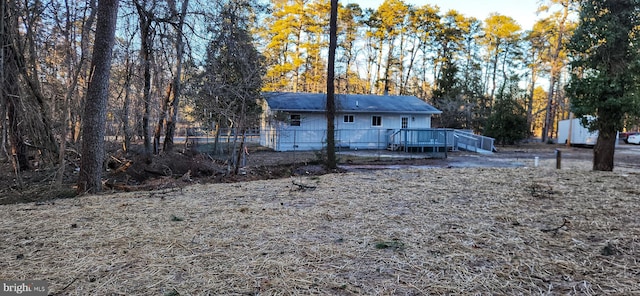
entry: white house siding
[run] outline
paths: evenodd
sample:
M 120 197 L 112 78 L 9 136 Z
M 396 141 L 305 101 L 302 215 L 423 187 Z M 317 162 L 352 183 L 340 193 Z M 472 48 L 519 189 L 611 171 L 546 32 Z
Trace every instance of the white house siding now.
M 415 129 L 427 129 L 431 127 L 431 116 L 442 112 L 425 102 L 414 96 L 387 96 L 347 94 L 336 96 L 338 110 L 335 121 L 336 135 L 336 145 L 343 148 L 374 149 L 387 148 L 388 141 L 402 128 Z M 326 94 L 272 92 L 264 94 L 266 103 L 263 109 L 268 114 L 272 114 L 270 110 L 279 110 L 282 114 L 299 115 L 293 122 L 300 122 L 300 126 L 292 126 L 290 121 L 280 117 L 278 121 L 264 117 L 261 132 L 261 144 L 278 151 L 301 150 L 315 150 L 323 148 L 326 144 L 326 124 L 325 111 Z M 372 116 L 381 116 L 381 125 L 372 126 Z M 344 115 L 353 115 L 353 122 L 344 122 Z M 406 119 L 404 127 L 402 118 Z
M 386 149 L 390 135 L 402 128 L 402 117 L 408 117 L 408 128 L 430 128 L 431 115 L 417 114 L 412 115 L 351 113 L 338 113 L 335 120 L 336 140 L 336 146 L 351 149 Z M 263 125 L 261 140 L 261 145 L 272 148 L 277 151 L 310 150 L 321 150 L 326 144 L 326 119 L 324 113 L 301 113 L 301 126 L 291 126 L 287 123 L 282 123 L 275 125 Z M 382 116 L 382 126 L 372 126 L 372 116 Z M 344 122 L 344 115 L 353 115 L 354 122 Z
M 300 126 L 291 126 L 286 122 L 279 122 L 264 120 L 261 127 L 261 145 L 279 151 L 308 150 L 321 150 L 326 141 L 326 119 L 324 114 L 318 113 L 297 113 L 293 112 L 290 114 L 297 114 L 301 115 L 301 121 Z
M 301 122 L 300 126 L 288 126 L 279 130 L 278 140 L 279 151 L 304 150 L 320 150 L 326 144 L 326 121 L 325 114 L 315 113 L 299 113 L 301 116 Z
M 386 149 L 390 135 L 402 128 L 402 117 L 408 118 L 408 128 L 430 128 L 430 115 L 416 114 L 399 115 L 395 114 L 376 114 L 358 113 L 354 114 L 350 113 L 344 113 L 336 115 L 336 145 L 353 149 Z M 382 116 L 382 126 L 372 126 L 372 116 Z M 354 115 L 354 123 L 348 123 L 344 122 L 344 115 Z

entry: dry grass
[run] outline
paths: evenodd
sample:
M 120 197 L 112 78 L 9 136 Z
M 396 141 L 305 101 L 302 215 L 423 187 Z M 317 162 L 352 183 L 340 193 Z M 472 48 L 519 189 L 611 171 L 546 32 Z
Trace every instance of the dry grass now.
M 512 295 L 546 294 L 551 295 L 638 295 L 640 291 L 640 201 L 639 173 L 633 172 L 592 172 L 585 168 L 558 169 L 539 168 L 490 168 L 391 170 L 328 175 L 317 177 L 194 186 L 175 191 L 142 192 L 75 198 L 42 205 L 26 204 L 0 206 L 0 279 L 30 279 L 47 280 L 53 293 L 76 295 L 285 295 L 308 294 L 333 295 L 414 295 L 437 294 L 475 295 L 485 294 Z

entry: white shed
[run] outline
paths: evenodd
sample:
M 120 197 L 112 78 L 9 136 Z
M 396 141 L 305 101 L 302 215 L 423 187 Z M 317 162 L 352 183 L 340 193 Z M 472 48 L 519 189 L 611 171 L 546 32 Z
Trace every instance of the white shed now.
M 336 94 L 335 134 L 336 146 L 351 149 L 382 149 L 389 148 L 391 138 L 402 130 L 412 130 L 431 129 L 431 117 L 442 112 L 415 96 L 371 95 L 352 95 Z M 279 151 L 304 150 L 321 150 L 326 144 L 326 94 L 274 92 L 263 93 L 264 98 L 260 134 L 260 145 Z

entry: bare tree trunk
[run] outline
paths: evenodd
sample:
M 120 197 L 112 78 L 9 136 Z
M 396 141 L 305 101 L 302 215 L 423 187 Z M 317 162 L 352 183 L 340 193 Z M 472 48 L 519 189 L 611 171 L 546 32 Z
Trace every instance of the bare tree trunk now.
M 394 44 L 394 40 L 390 41 L 389 49 L 386 61 L 386 65 L 384 75 L 384 82 L 383 91 L 385 95 L 389 95 L 390 85 L 390 79 L 389 77 L 391 69 L 391 65 L 393 57 L 393 52 L 395 47 Z
M 532 129 L 533 121 L 533 107 L 535 91 L 536 84 L 537 78 L 537 69 L 533 62 L 532 64 L 531 73 L 531 87 L 529 93 L 529 97 L 527 101 L 527 119 L 528 129 L 531 135 L 532 133 L 533 135 L 533 127 Z M 533 55 L 533 59 L 535 62 L 535 52 Z
M 238 152 L 236 156 L 234 174 L 237 175 L 239 174 L 239 170 L 244 164 L 242 161 L 243 156 L 244 158 L 245 152 L 244 154 L 245 147 L 246 133 L 246 129 L 243 128 L 243 129 L 239 131 L 240 133 L 240 140 Z
M 598 132 L 598 137 L 594 147 L 593 162 L 593 171 L 612 171 L 614 167 L 614 159 L 615 147 L 617 132 L 613 125 L 608 125 L 604 126 L 601 126 Z M 616 122 L 611 119 L 613 112 L 609 112 L 606 110 L 599 110 L 597 115 L 600 122 Z
M 61 131 L 60 137 L 58 162 L 59 168 L 56 178 L 56 184 L 61 187 L 64 177 L 64 171 L 66 166 L 65 155 L 67 144 L 67 139 L 71 122 L 72 102 L 77 90 L 78 81 L 85 66 L 86 58 L 89 48 L 90 33 L 96 16 L 95 4 L 97 0 L 92 0 L 87 9 L 90 10 L 89 15 L 83 24 L 81 34 L 80 57 L 74 66 L 71 62 L 71 56 L 69 60 L 67 72 L 71 75 L 67 82 L 68 87 L 62 110 L 64 110 L 65 114 Z M 73 36 L 65 35 L 65 44 L 67 47 L 72 57 L 74 49 L 72 40 Z M 66 32 L 71 32 L 72 20 L 68 18 L 66 22 L 67 28 Z
M 60 137 L 59 150 L 60 148 L 58 162 L 59 168 L 56 174 L 56 185 L 61 187 L 64 180 L 64 173 L 66 166 L 66 161 L 65 156 L 67 141 L 68 129 L 67 124 L 70 119 L 70 114 L 71 110 L 70 101 L 66 100 L 65 105 L 63 109 L 65 113 L 65 116 L 63 121 L 63 125 Z
M 406 36 L 402 33 L 400 33 L 400 42 L 399 46 L 400 50 L 400 57 L 399 55 L 398 60 L 395 64 L 396 64 L 398 68 L 394 79 L 395 81 L 396 89 L 393 94 L 398 95 L 402 95 L 404 92 L 403 88 L 405 84 L 404 81 L 404 73 L 405 69 L 404 65 L 405 53 L 407 51 L 405 43 Z
M 167 120 L 164 145 L 163 147 L 165 151 L 169 151 L 173 150 L 174 143 L 173 139 L 175 131 L 181 92 L 181 80 L 184 50 L 183 28 L 186 16 L 189 0 L 183 0 L 178 23 L 175 27 L 176 31 L 176 68 L 175 75 L 173 79 L 173 98 L 169 105 L 169 116 Z M 174 1 L 170 1 L 171 5 L 172 14 L 177 15 L 177 13 Z
M 1 122 L 0 127 L 2 134 L 2 141 L 1 143 L 2 147 L 2 151 L 6 158 L 6 160 L 10 160 L 10 155 L 8 150 L 7 149 L 8 142 L 7 135 L 7 123 L 6 119 L 7 117 L 7 111 L 5 107 L 6 104 L 0 98 L 0 110 L 1 110 L 0 114 L 0 118 Z M 0 73 L 2 73 L 3 72 L 2 65 L 0 62 Z M 4 60 L 1 56 L 0 59 Z M 0 79 L 4 80 L 1 76 Z
M 144 83 L 142 100 L 143 100 L 144 107 L 142 123 L 143 134 L 145 153 L 151 153 L 150 124 L 151 108 L 151 97 L 150 93 L 151 89 L 151 59 L 153 50 L 152 45 L 153 38 L 151 30 L 151 25 L 153 21 L 153 11 L 145 11 L 146 0 L 141 3 L 136 0 L 134 3 L 138 12 L 140 27 L 141 49 L 141 57 L 143 61 L 143 79 Z
M 82 133 L 82 154 L 80 170 L 78 181 L 78 193 L 88 192 L 93 193 L 102 191 L 102 174 L 104 158 L 104 141 L 106 117 L 112 50 L 114 44 L 118 7 L 118 0 L 102 0 L 98 2 L 97 13 L 97 22 L 94 45 L 90 80 L 87 92 Z
M 162 104 L 160 113 L 156 127 L 154 132 L 153 151 L 154 155 L 159 153 L 160 140 L 162 132 L 162 128 L 163 128 L 169 102 L 171 100 L 172 90 L 172 83 L 167 88 L 166 96 Z
M 234 167 L 233 174 L 237 175 L 241 166 L 241 159 L 244 152 L 244 145 L 246 130 L 246 115 L 245 117 L 246 111 L 246 99 L 243 98 L 242 101 L 241 111 L 237 126 L 235 130 L 234 137 Z M 238 138 L 240 139 L 238 144 Z
M 229 123 L 229 127 L 227 133 L 227 148 L 229 152 L 228 155 L 228 160 L 227 170 L 228 174 L 233 172 L 232 168 L 234 168 L 234 162 L 236 154 L 237 134 L 237 128 L 235 124 L 235 119 L 233 118 L 228 118 Z M 230 142 L 230 141 L 232 134 L 232 130 L 233 132 L 233 141 Z
M 549 135 L 551 128 L 553 122 L 552 109 L 554 101 L 555 83 L 556 85 L 557 77 L 555 70 L 554 71 L 552 67 L 550 83 L 549 84 L 549 88 L 547 96 L 547 103 L 546 107 L 545 118 L 542 134 L 542 143 L 547 142 L 547 139 L 551 136 Z
M 337 168 L 337 163 L 335 151 L 335 114 L 336 110 L 335 97 L 335 87 L 334 83 L 335 77 L 335 56 L 337 44 L 337 20 L 338 0 L 331 0 L 330 27 L 330 37 L 328 63 L 327 86 L 326 112 L 327 128 L 327 161 L 326 165 L 328 169 L 333 169 Z
M 131 127 L 129 123 L 130 117 L 131 91 L 131 79 L 133 75 L 133 63 L 131 62 L 129 54 L 127 53 L 126 72 L 127 70 L 125 85 L 125 93 L 123 105 L 122 117 L 124 138 L 123 141 L 123 149 L 126 153 L 130 147 L 131 143 L 132 135 Z
M 368 94 L 372 94 L 373 92 L 373 86 L 372 81 L 373 77 L 373 69 L 372 71 L 374 61 L 373 58 L 369 58 L 367 59 L 366 76 L 366 93 Z
M 551 53 L 551 59 L 550 80 L 547 104 L 542 136 L 542 142 L 546 142 L 552 126 L 554 122 L 552 114 L 552 106 L 554 101 L 555 91 L 555 85 L 559 78 L 560 73 L 563 67 L 562 61 L 560 57 L 560 54 L 563 49 L 562 43 L 565 35 L 565 23 L 568 17 L 569 9 L 568 5 L 563 4 L 563 12 L 559 25 L 557 40 L 552 52 Z
M 379 49 L 377 53 L 377 57 L 376 74 L 375 80 L 373 83 L 374 94 L 380 94 L 380 89 L 379 84 L 381 77 L 381 69 L 383 50 L 382 41 L 380 41 L 379 45 Z
M 296 42 L 295 44 L 296 48 L 295 53 L 295 57 L 293 58 L 297 58 L 301 56 L 301 51 L 300 46 L 301 48 L 302 32 L 302 21 L 300 21 L 300 25 L 297 29 L 296 36 Z M 299 91 L 300 77 L 300 66 L 294 64 L 295 69 L 294 70 L 294 78 L 293 91 L 294 93 Z
M 490 98 L 491 106 L 493 106 L 493 102 L 495 99 L 495 90 L 497 87 L 496 77 L 497 75 L 497 70 L 499 55 L 499 48 L 501 44 L 497 44 L 496 47 L 496 52 L 492 62 L 492 84 L 490 92 Z
M 403 95 L 406 94 L 406 91 L 409 81 L 411 77 L 411 73 L 413 70 L 414 65 L 416 61 L 417 53 L 418 50 L 416 44 L 415 46 L 415 42 L 410 50 L 409 49 L 410 58 L 406 73 L 406 75 L 402 80 L 402 84 L 399 95 Z M 402 72 L 401 75 L 405 75 Z
M 213 144 L 212 151 L 214 154 L 215 155 L 222 154 L 218 152 L 219 148 L 220 128 L 220 118 L 219 118 L 215 121 L 214 126 L 214 130 L 213 134 L 214 138 L 214 142 Z

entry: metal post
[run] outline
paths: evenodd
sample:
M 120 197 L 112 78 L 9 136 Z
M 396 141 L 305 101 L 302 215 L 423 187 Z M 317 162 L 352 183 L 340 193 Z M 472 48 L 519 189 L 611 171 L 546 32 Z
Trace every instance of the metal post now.
M 556 169 L 561 169 L 561 151 L 558 149 L 556 149 Z

